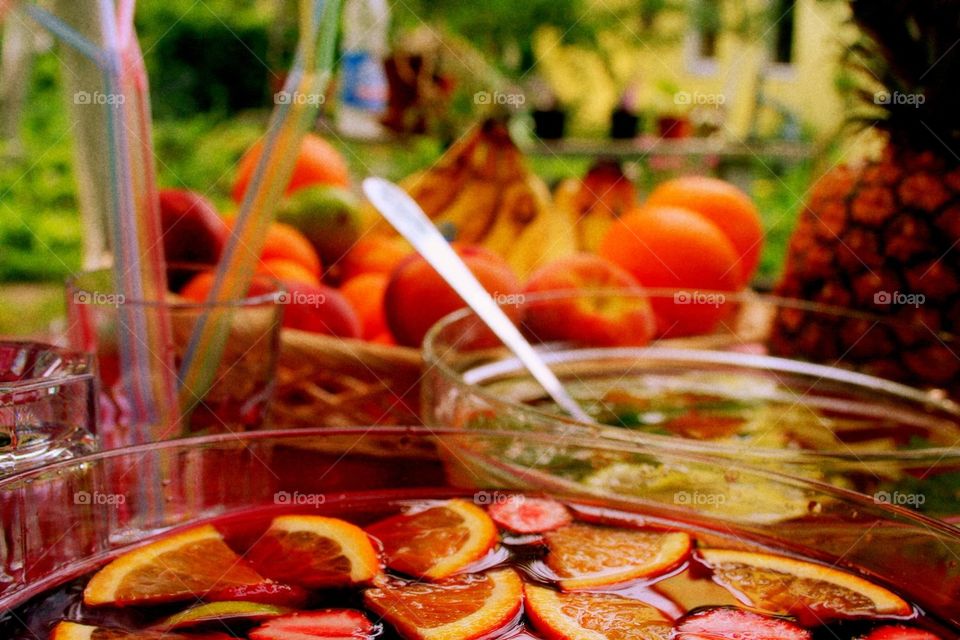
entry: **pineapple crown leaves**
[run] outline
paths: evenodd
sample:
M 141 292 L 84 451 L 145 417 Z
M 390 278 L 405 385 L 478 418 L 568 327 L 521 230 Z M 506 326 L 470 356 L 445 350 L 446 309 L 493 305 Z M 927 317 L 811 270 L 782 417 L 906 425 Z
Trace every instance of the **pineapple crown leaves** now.
M 844 62 L 846 68 L 854 72 L 853 91 L 859 106 L 852 114 L 851 119 L 887 131 L 893 142 L 920 149 L 947 146 L 955 156 L 960 154 L 960 82 L 960 3 L 955 0 L 851 0 L 852 17 L 864 36 L 847 48 Z

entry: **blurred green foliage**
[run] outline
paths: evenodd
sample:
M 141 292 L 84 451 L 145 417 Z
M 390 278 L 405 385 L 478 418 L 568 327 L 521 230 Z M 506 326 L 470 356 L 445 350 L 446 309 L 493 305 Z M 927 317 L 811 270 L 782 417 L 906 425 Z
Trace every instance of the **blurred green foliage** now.
M 224 211 L 233 206 L 228 197 L 234 165 L 245 149 L 264 132 L 276 70 L 285 68 L 295 31 L 294 1 L 286 0 L 278 12 L 275 0 L 253 0 L 243 3 L 232 0 L 168 0 L 139 4 L 138 25 L 151 79 L 159 185 L 192 188 L 204 193 Z M 54 52 L 39 55 L 31 73 L 29 105 L 22 125 L 23 153 L 9 157 L 0 145 L 0 282 L 58 282 L 81 267 L 81 227 L 76 208 L 71 135 L 64 98 L 59 87 L 59 66 Z M 528 37 L 532 25 L 544 23 L 576 24 L 579 2 L 531 0 L 530 4 L 493 0 L 480 12 L 473 4 L 447 0 L 414 0 L 393 10 L 400 25 L 405 13 L 444 16 L 447 23 L 465 25 L 494 41 Z M 769 233 L 760 276 L 770 278 L 779 271 L 799 198 L 805 192 L 810 178 L 810 169 L 797 169 L 778 179 L 756 180 L 754 190 Z M 355 176 L 378 174 L 397 179 L 433 162 L 443 152 L 440 142 L 430 139 L 407 140 L 401 145 L 366 145 L 341 141 L 330 137 L 342 150 Z M 584 173 L 590 160 L 530 159 L 533 170 L 551 179 Z M 587 37 L 594 25 L 586 24 L 583 32 L 575 25 L 569 37 Z M 658 3 L 645 2 L 631 19 L 644 20 L 643 12 Z M 660 2 L 664 11 L 675 4 L 674 0 Z
M 165 0 L 161 2 L 139 3 L 136 23 L 154 94 L 162 98 L 154 101 L 154 115 L 157 119 L 191 116 L 200 113 L 229 113 L 268 105 L 272 94 L 282 83 L 282 71 L 288 67 L 296 41 L 295 3 L 266 0 L 239 3 L 234 0 Z

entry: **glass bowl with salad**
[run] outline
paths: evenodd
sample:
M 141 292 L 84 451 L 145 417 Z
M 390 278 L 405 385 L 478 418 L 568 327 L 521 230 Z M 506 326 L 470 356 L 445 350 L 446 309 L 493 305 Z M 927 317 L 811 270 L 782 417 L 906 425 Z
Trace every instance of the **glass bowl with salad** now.
M 806 640 L 946 640 L 959 637 L 960 538 L 951 526 L 831 486 L 679 453 L 655 453 L 635 444 L 571 437 L 560 442 L 551 434 L 388 427 L 316 429 L 219 434 L 105 452 L 23 473 L 1 482 L 0 636 L 8 640 L 305 640 L 326 638 L 431 640 L 481 638 L 708 639 Z M 644 457 L 669 473 L 722 473 L 707 495 L 693 484 L 672 494 L 623 495 L 570 480 L 569 470 L 626 453 Z M 768 507 L 765 521 L 738 518 L 735 504 L 760 487 L 806 500 L 802 514 Z M 731 514 L 702 508 L 705 498 L 731 505 Z
M 699 302 L 714 301 L 708 323 L 702 310 L 685 319 L 681 311 L 694 305 L 676 292 L 554 292 L 513 300 L 508 312 L 595 422 L 577 422 L 561 411 L 518 362 L 468 309 L 451 314 L 433 328 L 424 341 L 425 376 L 422 386 L 422 409 L 425 423 L 468 429 L 491 429 L 551 433 L 558 437 L 584 435 L 647 446 L 655 451 L 680 451 L 770 469 L 864 493 L 874 500 L 942 517 L 960 516 L 960 408 L 942 388 L 917 388 L 876 376 L 862 357 L 825 364 L 780 356 L 774 335 L 777 319 L 796 311 L 824 316 L 819 323 L 836 322 L 839 311 L 752 294 L 697 294 Z M 629 459 L 591 468 L 579 478 L 584 484 L 627 492 L 667 491 L 692 481 L 708 488 L 717 478 L 670 476 L 649 465 Z M 880 333 L 901 329 L 872 318 L 850 342 L 873 342 Z M 757 494 L 755 500 L 778 504 L 783 496 Z M 953 344 L 928 332 L 929 339 L 948 349 Z M 644 314 L 653 311 L 653 323 L 644 328 Z

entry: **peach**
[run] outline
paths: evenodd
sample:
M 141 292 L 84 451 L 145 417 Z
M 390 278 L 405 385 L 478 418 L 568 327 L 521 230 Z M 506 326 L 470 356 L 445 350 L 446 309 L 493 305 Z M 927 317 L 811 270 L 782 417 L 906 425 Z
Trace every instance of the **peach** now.
M 284 281 L 283 285 L 287 291 L 284 297 L 285 306 L 283 320 L 283 327 L 344 338 L 359 338 L 361 334 L 361 325 L 356 313 L 344 297 L 337 290 L 325 285 L 316 285 L 299 282 Z
M 419 254 L 408 257 L 393 271 L 385 293 L 384 305 L 388 326 L 399 344 L 409 346 L 419 346 L 430 327 L 447 314 L 467 306 L 461 298 Z M 487 291 L 496 296 L 512 296 L 520 293 L 520 285 L 515 275 L 504 260 L 488 250 L 478 246 L 454 244 L 454 248 Z
M 541 301 L 526 301 L 524 322 L 528 331 L 539 341 L 571 341 L 594 346 L 616 346 L 643 345 L 649 342 L 655 333 L 656 323 L 650 302 L 644 297 L 631 295 L 626 291 L 622 297 L 611 291 L 608 295 L 594 295 L 602 290 L 639 290 L 639 283 L 628 271 L 603 258 L 590 254 L 580 253 L 551 262 L 532 274 L 524 289 L 525 294 L 553 291 L 566 291 L 569 295 Z
M 165 257 L 168 263 L 217 264 L 229 234 L 227 226 L 209 201 L 198 193 L 182 189 L 160 189 L 159 194 L 160 214 Z

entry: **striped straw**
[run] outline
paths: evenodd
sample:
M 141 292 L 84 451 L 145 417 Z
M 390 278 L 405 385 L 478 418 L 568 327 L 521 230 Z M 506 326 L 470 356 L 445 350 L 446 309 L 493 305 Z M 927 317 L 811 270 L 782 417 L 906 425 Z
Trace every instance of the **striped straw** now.
M 84 156 L 95 162 L 106 158 L 109 168 L 108 210 L 114 259 L 115 288 L 128 301 L 162 301 L 167 291 L 152 146 L 149 90 L 142 57 L 133 27 L 134 0 L 121 0 L 115 8 L 113 0 L 100 0 L 87 6 L 89 10 L 96 12 L 103 41 L 102 47 L 92 42 L 64 21 L 35 5 L 26 5 L 25 10 L 39 23 L 90 60 L 100 69 L 105 92 L 115 99 L 101 105 L 89 105 L 91 110 L 98 109 L 106 122 L 105 150 L 89 149 Z M 168 310 L 164 305 L 120 304 L 117 310 L 120 327 L 117 337 L 124 392 L 129 402 L 131 435 L 130 444 L 162 439 L 177 432 L 174 367 Z
M 261 155 L 241 204 L 235 227 L 216 272 L 214 283 L 207 300 L 211 307 L 196 323 L 181 366 L 179 397 L 181 412 L 185 420 L 213 384 L 228 334 L 230 318 L 229 307 L 219 304 L 244 297 L 249 287 L 268 229 L 274 220 L 277 206 L 291 177 L 302 140 L 314 121 L 317 99 L 277 101 L 270 120 Z M 300 0 L 300 35 L 296 58 L 282 89 L 290 95 L 321 95 L 326 88 L 332 71 L 339 14 L 340 0 Z

